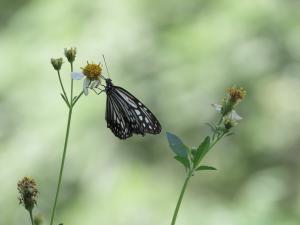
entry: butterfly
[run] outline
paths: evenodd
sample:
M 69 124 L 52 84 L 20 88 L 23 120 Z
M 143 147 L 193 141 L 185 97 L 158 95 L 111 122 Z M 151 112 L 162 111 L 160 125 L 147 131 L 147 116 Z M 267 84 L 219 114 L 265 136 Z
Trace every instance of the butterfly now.
M 155 134 L 159 134 L 162 128 L 158 120 L 152 112 L 140 101 L 125 89 L 119 86 L 115 86 L 110 78 L 104 78 L 106 83 L 104 90 L 107 96 L 106 103 L 106 110 L 105 119 L 107 123 L 107 127 L 112 131 L 115 136 L 121 139 L 126 139 L 130 137 L 134 134 L 140 134 L 144 136 L 146 133 Z

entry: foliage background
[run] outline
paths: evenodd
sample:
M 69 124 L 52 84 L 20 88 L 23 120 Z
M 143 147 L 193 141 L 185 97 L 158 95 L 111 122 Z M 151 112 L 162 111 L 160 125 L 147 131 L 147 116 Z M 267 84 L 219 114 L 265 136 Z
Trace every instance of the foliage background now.
M 63 47 L 76 46 L 79 52 L 74 68 L 78 70 L 87 60 L 97 62 L 101 60 L 101 54 L 105 53 L 114 83 L 124 87 L 144 101 L 156 114 L 161 121 L 164 129 L 160 136 L 137 136 L 125 141 L 117 140 L 106 127 L 104 118 L 105 106 L 105 95 L 90 95 L 79 102 L 74 114 L 63 184 L 56 223 L 79 225 L 109 224 L 118 225 L 162 225 L 169 224 L 183 180 L 184 172 L 179 164 L 173 160 L 164 135 L 165 131 L 171 131 L 182 137 L 188 145 L 197 146 L 209 130 L 205 123 L 214 121 L 217 117 L 210 104 L 220 101 L 226 88 L 235 84 L 244 86 L 248 91 L 247 99 L 239 106 L 239 113 L 245 118 L 236 129 L 236 134 L 222 141 L 206 158 L 205 163 L 219 168 L 217 172 L 204 172 L 193 178 L 185 196 L 177 224 L 244 225 L 297 225 L 300 219 L 299 155 L 300 113 L 299 99 L 300 93 L 300 51 L 299 0 L 270 0 L 236 1 L 226 0 L 152 1 L 148 0 L 74 1 L 0 0 L 0 65 L 1 71 L 0 94 L 0 224 L 29 224 L 28 215 L 17 203 L 16 181 L 27 175 L 34 177 L 39 185 L 40 195 L 36 212 L 41 212 L 48 221 L 53 201 L 65 130 L 67 111 L 59 95 L 60 90 L 56 74 L 50 64 L 50 58 L 63 56 Z M 69 66 L 66 62 L 62 70 L 65 82 L 69 82 Z M 79 81 L 77 87 L 79 92 L 81 85 Z

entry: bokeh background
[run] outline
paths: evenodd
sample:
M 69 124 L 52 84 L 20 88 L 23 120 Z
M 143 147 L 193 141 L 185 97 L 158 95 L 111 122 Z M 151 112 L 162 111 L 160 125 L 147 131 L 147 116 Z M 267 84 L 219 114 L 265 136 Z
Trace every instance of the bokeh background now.
M 91 225 L 100 224 L 123 225 L 164 225 L 170 222 L 184 177 L 184 170 L 174 159 L 166 141 L 165 132 L 170 131 L 177 134 L 190 146 L 197 146 L 210 129 L 204 123 L 216 121 L 218 117 L 209 104 L 221 101 L 227 87 L 238 85 L 245 87 L 248 92 L 245 101 L 239 105 L 238 112 L 244 119 L 235 129 L 235 135 L 225 139 L 213 149 L 205 159 L 205 163 L 219 168 L 216 172 L 202 172 L 193 178 L 188 188 L 176 224 L 201 225 L 298 225 L 300 220 L 300 165 L 299 161 L 300 111 L 299 99 L 300 93 L 300 13 L 300 2 L 296 0 L 256 0 L 250 1 L 216 0 L 174 0 L 154 1 L 146 0 L 74 1 L 0 0 L 0 174 L 0 224 L 30 224 L 27 212 L 18 205 L 16 183 L 25 175 L 34 177 L 38 183 L 40 195 L 35 213 L 40 213 L 48 225 L 61 157 L 67 116 L 67 109 L 59 95 L 60 89 L 57 76 L 50 63 L 50 57 L 63 57 L 63 48 L 75 46 L 79 50 L 74 69 L 79 70 L 87 61 L 102 62 L 101 54 L 105 54 L 113 82 L 124 87 L 137 96 L 158 116 L 164 128 L 160 135 L 135 136 L 125 141 L 120 141 L 108 130 L 104 119 L 106 95 L 90 95 L 81 99 L 74 112 L 63 184 L 55 224 L 62 222 L 67 225 Z M 62 70 L 64 82 L 69 85 L 69 65 L 65 63 Z M 75 84 L 77 92 L 81 91 L 81 80 Z

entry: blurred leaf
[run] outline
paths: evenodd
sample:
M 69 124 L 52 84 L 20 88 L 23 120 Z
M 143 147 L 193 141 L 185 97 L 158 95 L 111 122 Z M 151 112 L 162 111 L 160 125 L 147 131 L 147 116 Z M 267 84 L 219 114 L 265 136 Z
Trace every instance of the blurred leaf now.
M 234 132 L 230 132 L 225 135 L 228 136 L 234 135 Z
M 198 148 L 193 161 L 194 163 L 194 167 L 196 167 L 201 160 L 205 155 L 209 149 L 210 143 L 210 138 L 208 135 L 200 145 Z
M 205 123 L 206 125 L 210 127 L 212 132 L 214 133 L 217 132 L 217 127 L 214 125 L 209 123 Z
M 191 148 L 191 151 L 192 159 L 196 158 L 195 157 L 197 152 L 197 148 L 193 148 L 195 147 Z
M 176 155 L 178 156 L 173 157 L 182 164 L 183 164 L 186 169 L 189 169 L 190 168 L 190 164 L 189 160 L 185 157 L 180 156 Z
M 196 171 L 205 170 L 218 170 L 216 168 L 209 166 L 204 166 L 206 165 L 202 166 L 199 166 L 196 170 Z
M 188 151 L 188 147 L 184 145 L 182 141 L 175 135 L 171 133 L 167 132 L 166 134 L 169 144 L 170 147 L 176 155 L 184 157 L 187 157 Z

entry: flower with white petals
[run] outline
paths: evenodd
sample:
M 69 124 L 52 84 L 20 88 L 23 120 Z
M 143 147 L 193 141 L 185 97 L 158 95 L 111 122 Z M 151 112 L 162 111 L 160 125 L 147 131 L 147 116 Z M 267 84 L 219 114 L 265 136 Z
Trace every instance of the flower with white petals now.
M 233 110 L 230 112 L 225 116 L 227 120 L 228 119 L 233 121 L 237 121 L 242 120 L 242 117 L 238 115 L 236 111 L 234 110 Z M 214 108 L 218 113 L 222 114 L 222 105 L 218 104 L 212 104 L 212 108 L 213 106 Z
M 89 87 L 91 89 L 98 88 L 101 82 L 101 79 L 100 79 L 102 71 L 102 68 L 100 64 L 96 64 L 92 63 L 91 64 L 87 62 L 87 64 L 84 68 L 80 68 L 82 69 L 82 72 L 72 72 L 71 75 L 72 79 L 75 80 L 81 80 L 79 79 L 85 78 L 83 84 L 83 91 L 85 95 L 88 95 L 88 91 Z

